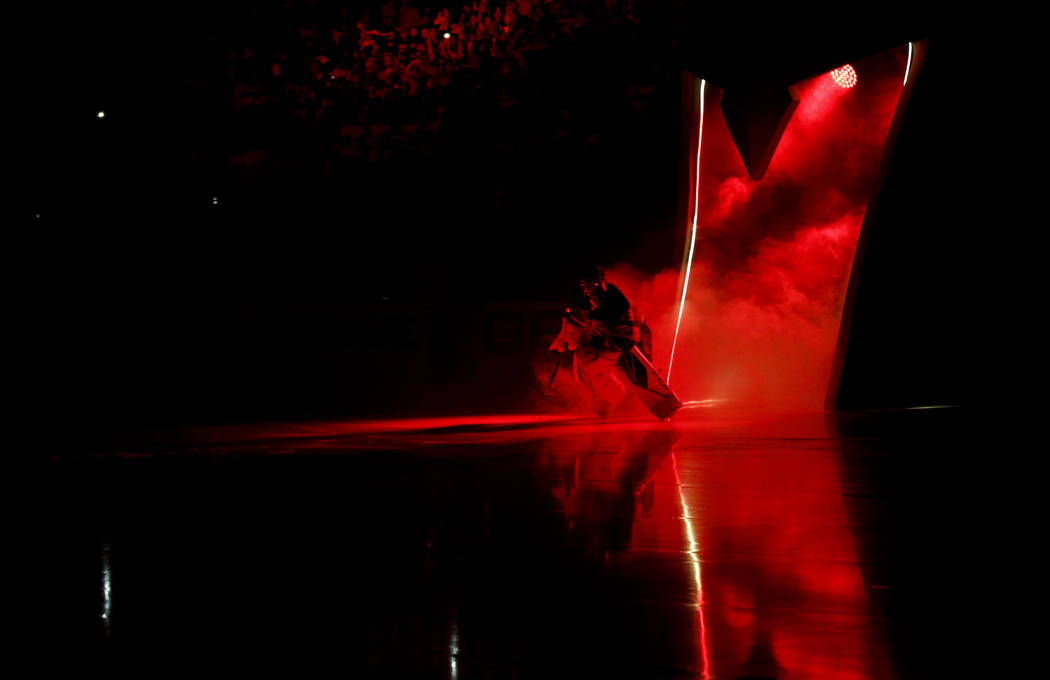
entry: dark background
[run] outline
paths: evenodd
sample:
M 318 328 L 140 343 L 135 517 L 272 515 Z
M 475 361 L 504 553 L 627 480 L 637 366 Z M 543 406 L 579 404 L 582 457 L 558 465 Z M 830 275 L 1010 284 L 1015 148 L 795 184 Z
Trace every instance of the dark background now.
M 973 377 L 989 332 L 979 313 L 996 305 L 973 289 L 972 276 L 997 199 L 995 126 L 988 92 L 975 108 L 969 93 L 995 77 L 996 63 L 954 21 L 856 10 L 831 34 L 820 15 L 785 15 L 758 22 L 741 13 L 639 2 L 640 23 L 595 28 L 537 53 L 521 83 L 519 104 L 502 110 L 489 98 L 465 91 L 450 109 L 433 155 L 397 158 L 324 172 L 308 152 L 314 142 L 272 124 L 245 128 L 232 114 L 221 64 L 228 43 L 241 29 L 244 8 L 87 8 L 72 10 L 57 21 L 43 10 L 29 21 L 23 133 L 18 135 L 16 205 L 25 229 L 35 344 L 31 370 L 50 411 L 69 415 L 104 439 L 156 424 L 531 408 L 530 355 L 557 326 L 557 311 L 578 263 L 628 261 L 646 272 L 679 265 L 684 234 L 679 194 L 681 71 L 685 67 L 723 88 L 754 80 L 785 83 L 911 40 L 930 38 L 930 49 L 891 163 L 869 243 L 839 406 L 860 408 L 970 402 L 983 379 L 960 379 L 960 365 Z M 248 177 L 231 172 L 226 161 L 241 134 L 292 154 L 283 171 Z M 640 110 L 625 96 L 631 84 L 654 87 Z

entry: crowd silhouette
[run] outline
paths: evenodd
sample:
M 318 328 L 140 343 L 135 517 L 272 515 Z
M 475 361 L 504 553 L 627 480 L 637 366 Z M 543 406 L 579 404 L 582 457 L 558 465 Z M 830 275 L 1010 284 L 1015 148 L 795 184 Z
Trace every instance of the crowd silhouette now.
M 469 98 L 483 97 L 502 108 L 514 106 L 521 97 L 517 87 L 535 54 L 554 44 L 570 42 L 595 28 L 640 21 L 632 12 L 635 0 L 477 0 L 461 6 L 433 8 L 423 0 L 411 4 L 394 0 L 357 4 L 349 10 L 344 3 L 317 0 L 310 2 L 250 8 L 226 55 L 226 79 L 233 92 L 235 135 L 227 159 L 229 165 L 249 172 L 266 162 L 269 151 L 258 141 L 268 129 L 290 130 L 296 144 L 306 139 L 332 159 L 376 161 L 405 152 L 428 155 L 450 109 Z

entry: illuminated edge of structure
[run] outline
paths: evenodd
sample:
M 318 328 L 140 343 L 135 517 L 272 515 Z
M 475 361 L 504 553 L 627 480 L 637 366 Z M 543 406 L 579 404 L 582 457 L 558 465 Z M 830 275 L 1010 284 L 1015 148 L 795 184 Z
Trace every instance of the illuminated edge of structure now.
M 704 114 L 704 99 L 706 80 L 700 79 L 698 144 L 696 160 L 696 184 L 694 192 L 694 208 L 690 243 L 685 265 L 685 271 L 682 289 L 682 294 L 671 353 L 668 365 L 666 381 L 670 384 L 671 370 L 676 349 L 677 339 L 684 310 L 692 263 L 698 226 L 698 211 L 700 188 L 700 163 Z
M 914 46 L 914 42 L 908 42 L 908 57 L 906 69 L 903 84 L 906 85 L 908 80 L 909 75 L 912 62 Z

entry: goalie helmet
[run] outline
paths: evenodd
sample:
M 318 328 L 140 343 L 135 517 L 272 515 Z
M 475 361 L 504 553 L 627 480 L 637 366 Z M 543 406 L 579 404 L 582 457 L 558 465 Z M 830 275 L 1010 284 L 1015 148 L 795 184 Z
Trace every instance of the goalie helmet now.
M 589 265 L 579 269 L 577 280 L 580 287 L 584 294 L 589 296 L 595 293 L 597 289 L 604 288 L 605 274 L 604 270 L 600 267 L 593 265 Z

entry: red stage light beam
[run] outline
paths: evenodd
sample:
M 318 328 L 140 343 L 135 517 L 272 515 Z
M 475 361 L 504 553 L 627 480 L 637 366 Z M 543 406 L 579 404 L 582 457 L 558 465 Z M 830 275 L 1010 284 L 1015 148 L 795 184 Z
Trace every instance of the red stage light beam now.
M 704 114 L 704 95 L 707 81 L 701 79 L 699 102 L 699 119 L 698 142 L 696 161 L 696 184 L 694 192 L 694 209 L 690 242 L 685 265 L 685 271 L 679 312 L 667 372 L 667 383 L 670 384 L 671 370 L 676 349 L 677 340 L 685 305 L 698 226 L 700 183 L 700 164 Z

